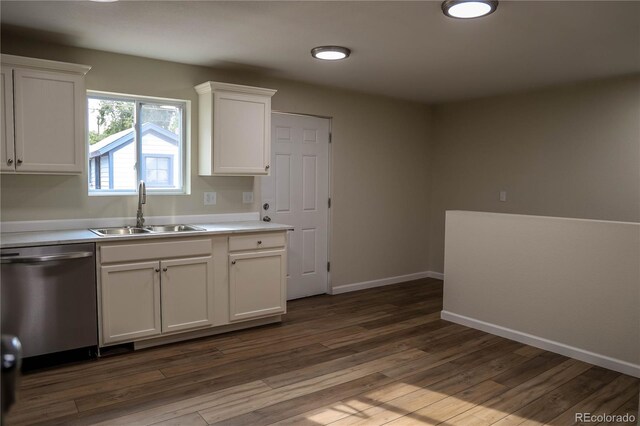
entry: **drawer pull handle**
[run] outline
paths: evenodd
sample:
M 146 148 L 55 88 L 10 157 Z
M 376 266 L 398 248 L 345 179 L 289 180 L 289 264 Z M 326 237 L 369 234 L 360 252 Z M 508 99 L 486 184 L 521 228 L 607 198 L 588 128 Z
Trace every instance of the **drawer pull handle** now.
M 237 264 L 236 263 L 236 261 L 234 260 L 230 263 L 233 265 Z

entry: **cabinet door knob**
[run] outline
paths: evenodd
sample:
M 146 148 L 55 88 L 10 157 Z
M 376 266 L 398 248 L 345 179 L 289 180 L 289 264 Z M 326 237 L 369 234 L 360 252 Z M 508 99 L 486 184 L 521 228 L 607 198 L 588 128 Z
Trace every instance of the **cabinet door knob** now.
M 237 264 L 236 263 L 236 261 L 234 260 L 230 263 L 233 265 Z
M 159 268 L 155 268 L 155 272 L 160 272 L 160 269 Z
M 13 164 L 13 162 L 14 160 L 10 158 L 10 159 L 7 160 L 7 164 L 9 165 Z
M 168 270 L 167 266 L 166 268 L 165 266 L 163 269 L 164 272 L 167 272 Z
M 265 170 L 268 170 L 270 167 L 270 165 L 266 165 L 265 168 Z
M 22 164 L 23 162 L 23 160 L 22 159 L 18 159 L 17 162 L 17 164 Z
M 260 245 L 262 244 L 262 241 L 258 240 L 260 241 L 257 241 L 257 244 Z

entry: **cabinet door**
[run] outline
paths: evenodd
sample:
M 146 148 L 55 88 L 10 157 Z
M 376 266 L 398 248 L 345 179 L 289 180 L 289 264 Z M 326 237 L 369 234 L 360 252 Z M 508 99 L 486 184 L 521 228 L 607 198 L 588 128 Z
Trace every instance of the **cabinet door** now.
M 85 163 L 84 154 L 86 95 L 84 88 L 84 76 L 70 74 L 14 68 L 14 95 L 16 172 L 73 174 L 82 172 Z
M 213 325 L 213 261 L 211 256 L 205 257 L 161 261 L 162 274 L 161 279 L 162 333 L 204 327 Z
M 270 140 L 271 100 L 269 96 L 263 96 L 247 94 L 226 92 L 214 92 L 214 130 L 213 174 L 250 175 L 264 175 L 268 174 L 270 154 Z
M 229 277 L 230 285 L 230 321 L 235 321 L 282 313 L 286 311 L 286 250 L 278 250 L 270 251 L 235 254 L 229 255 L 230 263 Z
M 0 74 L 0 88 L 2 92 L 0 95 L 1 108 L 0 112 L 1 116 L 1 128 L 0 133 L 1 137 L 0 142 L 0 171 L 7 172 L 13 172 L 15 168 L 14 137 L 13 86 L 12 68 L 2 66 Z
M 102 338 L 104 344 L 127 341 L 133 341 L 143 337 L 155 336 L 161 334 L 160 287 L 160 262 L 145 262 L 123 265 L 101 266 L 101 282 Z

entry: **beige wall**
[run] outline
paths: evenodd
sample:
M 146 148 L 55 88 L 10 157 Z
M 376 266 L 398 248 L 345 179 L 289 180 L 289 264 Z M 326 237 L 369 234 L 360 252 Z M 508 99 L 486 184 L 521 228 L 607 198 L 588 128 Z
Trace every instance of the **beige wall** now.
M 640 221 L 640 76 L 583 83 L 519 94 L 446 104 L 433 107 L 353 92 L 276 79 L 263 74 L 212 69 L 89 50 L 56 46 L 3 36 L 2 52 L 93 65 L 87 77 L 88 89 L 192 100 L 192 128 L 197 130 L 197 98 L 192 86 L 210 79 L 279 89 L 272 102 L 275 110 L 333 116 L 332 175 L 333 196 L 331 257 L 333 286 L 337 286 L 425 271 L 443 272 L 445 211 L 455 209 L 628 221 Z M 113 217 L 133 215 L 136 197 L 87 197 L 86 176 L 1 176 L 1 216 L 4 221 L 55 218 Z M 192 194 L 188 196 L 153 196 L 146 207 L 147 215 L 171 215 L 258 211 L 258 179 L 247 177 L 197 177 L 197 132 L 192 132 Z M 205 190 L 218 192 L 218 205 L 205 207 L 201 201 Z M 256 204 L 241 204 L 242 191 L 256 190 Z M 498 202 L 499 190 L 508 191 L 508 202 Z
M 432 271 L 443 271 L 445 210 L 468 210 L 640 222 L 640 76 L 634 76 L 546 89 L 524 94 L 504 96 L 441 105 L 434 108 L 432 147 L 429 266 Z M 499 202 L 499 190 L 507 190 L 508 202 Z
M 568 355 L 593 363 L 640 377 L 640 267 L 640 223 L 601 221 L 461 211 L 448 211 L 446 223 L 446 249 L 444 303 L 445 318 Z
M 258 74 L 206 68 L 89 50 L 51 45 L 3 35 L 2 53 L 87 64 L 93 67 L 87 76 L 87 89 L 191 100 L 191 128 L 197 129 L 197 96 L 193 86 L 209 79 L 278 89 L 272 103 L 275 110 L 333 116 L 332 175 L 333 196 L 331 257 L 332 265 L 332 284 L 336 286 L 418 272 L 428 270 L 426 256 L 428 197 L 428 141 L 430 129 L 430 108 L 419 104 L 265 77 Z M 77 176 L 21 176 L 1 175 L 1 217 L 2 221 L 133 216 L 136 209 L 136 197 L 87 197 L 87 175 Z M 254 205 L 242 204 L 242 192 L 254 189 L 254 177 L 198 177 L 197 172 L 197 132 L 193 130 L 191 140 L 192 192 L 187 196 L 150 196 L 145 210 L 148 216 L 258 211 L 258 192 Z M 204 191 L 218 192 L 217 206 L 203 206 Z

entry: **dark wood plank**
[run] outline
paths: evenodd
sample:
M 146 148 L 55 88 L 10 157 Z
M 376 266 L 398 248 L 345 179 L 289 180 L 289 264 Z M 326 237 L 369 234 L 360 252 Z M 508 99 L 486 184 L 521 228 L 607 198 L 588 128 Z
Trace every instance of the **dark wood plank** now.
M 592 413 L 590 414 L 613 413 L 626 401 L 633 398 L 638 399 L 638 388 L 639 380 L 625 375 L 620 376 L 604 386 L 596 390 L 587 398 L 571 407 L 561 414 L 550 421 L 549 423 L 562 425 L 583 424 L 580 422 L 576 422 L 576 413 Z M 584 423 L 585 425 L 594 423 Z
M 621 374 L 598 367 L 593 367 L 580 375 L 514 412 L 500 421 L 496 422 L 495 425 L 500 426 L 515 424 L 520 424 L 525 420 L 533 424 L 540 423 L 547 423 L 558 415 L 564 412 L 570 407 L 588 397 L 595 391 L 609 383 Z
M 569 360 L 513 388 L 501 395 L 459 416 L 454 417 L 451 421 L 455 424 L 464 424 L 470 426 L 492 424 L 500 420 L 572 379 L 590 369 L 591 365 L 575 360 Z
M 368 376 L 325 389 L 295 398 L 290 399 L 249 413 L 231 418 L 218 423 L 226 425 L 247 425 L 270 424 L 325 405 L 334 401 L 360 394 L 394 381 L 380 373 L 374 373 Z
M 635 418 L 636 424 L 639 420 L 639 399 L 634 395 L 616 410 L 612 413 L 615 417 L 610 421 L 602 422 L 597 425 L 599 426 L 619 426 L 633 424 Z

